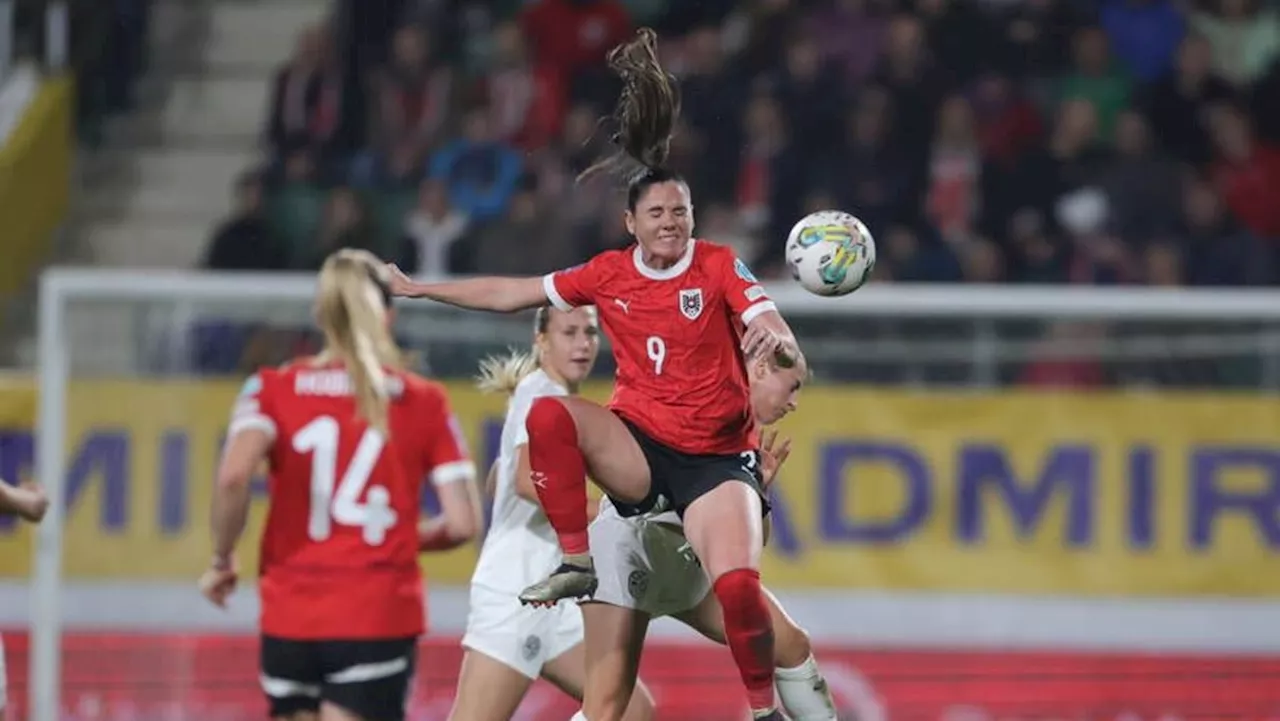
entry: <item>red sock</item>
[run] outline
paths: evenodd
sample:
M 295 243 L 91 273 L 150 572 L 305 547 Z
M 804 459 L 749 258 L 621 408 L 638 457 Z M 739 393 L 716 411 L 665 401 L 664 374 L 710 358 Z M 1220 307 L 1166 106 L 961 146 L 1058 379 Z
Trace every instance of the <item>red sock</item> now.
M 741 568 L 722 574 L 714 584 L 714 591 L 722 607 L 726 639 L 747 691 L 749 703 L 753 711 L 769 709 L 775 707 L 774 690 L 774 638 L 770 615 L 762 591 L 759 572 L 753 569 Z
M 567 554 L 580 554 L 589 552 L 585 461 L 579 448 L 576 425 L 572 416 L 562 403 L 551 397 L 539 397 L 533 402 L 525 425 L 529 436 L 528 450 L 535 490 L 543 510 L 556 533 L 563 552 Z

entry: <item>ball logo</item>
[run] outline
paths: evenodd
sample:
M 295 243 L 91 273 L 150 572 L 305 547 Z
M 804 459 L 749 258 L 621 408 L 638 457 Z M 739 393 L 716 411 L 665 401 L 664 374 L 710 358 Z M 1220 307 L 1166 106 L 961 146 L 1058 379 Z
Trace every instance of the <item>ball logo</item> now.
M 690 320 L 694 320 L 699 317 L 703 309 L 703 301 L 702 290 L 700 289 L 681 289 L 679 295 L 679 305 L 681 313 Z
M 837 224 L 828 224 L 808 227 L 804 229 L 796 240 L 797 245 L 802 248 L 809 247 L 823 241 L 835 243 L 845 247 L 852 245 L 852 234 L 848 226 Z

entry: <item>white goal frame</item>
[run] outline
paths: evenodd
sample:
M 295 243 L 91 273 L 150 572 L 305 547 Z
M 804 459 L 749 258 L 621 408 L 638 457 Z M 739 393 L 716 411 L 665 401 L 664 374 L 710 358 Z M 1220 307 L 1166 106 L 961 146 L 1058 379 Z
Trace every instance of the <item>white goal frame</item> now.
M 71 351 L 65 321 L 68 302 L 87 299 L 192 302 L 251 296 L 264 301 L 309 301 L 315 290 L 314 276 L 295 274 L 219 274 L 185 271 L 132 271 L 51 269 L 42 274 L 39 287 L 37 367 L 39 394 L 36 428 L 36 469 L 50 502 L 45 520 L 34 533 L 31 591 L 31 647 L 29 677 L 31 721 L 58 721 L 60 704 L 62 615 L 61 608 L 63 510 L 65 462 L 64 449 Z M 780 310 L 810 316 L 847 316 L 917 318 L 1011 319 L 1015 318 L 1141 320 L 1247 320 L 1280 322 L 1280 291 L 1184 289 L 890 284 L 870 286 L 846 300 L 814 297 L 792 283 L 774 283 L 767 286 Z M 1267 603 L 1266 618 L 1275 619 L 1276 606 Z M 1280 338 L 1276 340 L 1275 355 L 1280 357 Z

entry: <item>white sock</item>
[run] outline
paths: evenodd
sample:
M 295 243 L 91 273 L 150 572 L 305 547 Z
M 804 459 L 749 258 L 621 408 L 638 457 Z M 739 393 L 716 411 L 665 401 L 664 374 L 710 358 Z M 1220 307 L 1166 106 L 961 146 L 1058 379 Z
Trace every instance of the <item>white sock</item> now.
M 588 721 L 588 720 L 584 713 L 580 710 L 574 714 L 569 721 Z
M 793 721 L 837 721 L 837 711 L 826 682 L 819 670 L 815 659 L 811 654 L 802 664 L 794 668 L 775 668 L 775 682 L 780 702 L 783 708 Z

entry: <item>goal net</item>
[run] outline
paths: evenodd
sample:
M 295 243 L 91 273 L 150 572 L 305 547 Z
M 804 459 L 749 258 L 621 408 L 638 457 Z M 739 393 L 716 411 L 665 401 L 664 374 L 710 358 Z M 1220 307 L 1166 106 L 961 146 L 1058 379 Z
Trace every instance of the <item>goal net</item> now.
M 772 289 L 808 355 L 814 376 L 795 413 L 780 425 L 795 447 L 774 491 L 774 530 L 762 577 L 807 631 L 843 713 L 863 719 L 1280 718 L 1280 575 L 1272 573 L 1280 529 L 1280 294 L 1266 292 L 872 287 L 844 300 L 811 297 L 788 285 Z M 258 483 L 249 528 L 238 552 L 245 579 L 226 612 L 207 606 L 194 583 L 209 559 L 208 505 L 227 415 L 240 382 L 251 370 L 315 350 L 319 339 L 309 325 L 313 280 L 301 277 L 54 271 L 43 277 L 35 382 L 10 382 L 0 472 L 9 481 L 34 474 L 57 503 L 38 530 L 0 525 L 0 626 L 8 651 L 11 719 L 228 720 L 266 716 L 257 681 L 256 541 L 267 500 Z M 444 380 L 476 457 L 486 465 L 496 451 L 504 399 L 480 395 L 469 383 L 480 356 L 530 343 L 530 317 L 487 315 L 413 301 L 399 306 L 395 332 L 421 371 Z M 665 620 L 654 624 L 642 671 L 665 719 L 742 719 L 742 694 L 728 653 Z M 444 719 L 453 698 L 474 548 L 422 558 L 429 585 L 429 625 L 411 701 L 411 719 Z M 527 699 L 521 719 L 564 721 L 577 705 L 539 684 Z M 612 364 L 605 348 L 588 396 L 607 398 Z

